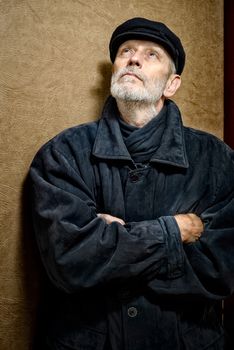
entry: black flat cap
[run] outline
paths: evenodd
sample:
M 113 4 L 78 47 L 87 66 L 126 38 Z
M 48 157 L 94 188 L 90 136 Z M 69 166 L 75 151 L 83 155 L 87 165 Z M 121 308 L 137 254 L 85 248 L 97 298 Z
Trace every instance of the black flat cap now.
M 136 39 L 153 41 L 158 43 L 164 47 L 169 54 L 173 60 L 175 64 L 177 74 L 181 74 L 183 70 L 185 62 L 185 53 L 183 47 L 179 38 L 163 23 L 150 20 L 143 18 L 137 17 L 128 20 L 117 27 L 113 33 L 110 42 L 109 46 L 110 54 L 111 61 L 114 62 L 119 46 L 124 42 L 128 40 Z

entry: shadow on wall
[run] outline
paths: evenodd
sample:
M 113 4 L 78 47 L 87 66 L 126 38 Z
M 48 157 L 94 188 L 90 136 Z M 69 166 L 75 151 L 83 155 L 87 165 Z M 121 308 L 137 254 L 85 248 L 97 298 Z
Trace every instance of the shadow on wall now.
M 96 85 L 97 86 L 91 87 L 90 92 L 91 95 L 94 99 L 95 106 L 96 106 L 94 110 L 98 111 L 98 115 L 100 115 L 105 101 L 106 99 L 110 94 L 110 83 L 112 71 L 112 64 L 108 61 L 104 61 L 99 63 L 97 67 L 97 71 L 99 74 L 99 79 Z
M 38 321 L 45 294 L 47 279 L 44 269 L 41 262 L 33 230 L 31 214 L 29 179 L 28 176 L 24 182 L 22 190 L 21 207 L 22 212 L 21 215 L 21 224 L 22 234 L 20 248 L 20 261 L 22 261 L 22 279 L 24 295 L 25 308 L 27 311 L 25 318 L 25 327 L 27 327 L 27 341 L 28 345 L 27 350 L 35 349 L 35 344 Z

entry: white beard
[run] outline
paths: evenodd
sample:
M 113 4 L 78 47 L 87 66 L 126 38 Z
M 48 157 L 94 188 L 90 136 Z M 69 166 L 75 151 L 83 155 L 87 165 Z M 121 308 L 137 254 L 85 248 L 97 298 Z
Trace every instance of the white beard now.
M 127 102 L 136 102 L 154 104 L 159 101 L 163 94 L 166 84 L 168 76 L 162 78 L 158 78 L 153 80 L 149 80 L 138 68 L 134 67 L 126 67 L 128 68 L 123 68 L 112 74 L 111 81 L 111 93 L 114 98 L 126 101 Z M 142 86 L 136 85 L 135 78 L 128 75 L 121 77 L 128 72 L 130 72 L 137 76 L 142 82 Z

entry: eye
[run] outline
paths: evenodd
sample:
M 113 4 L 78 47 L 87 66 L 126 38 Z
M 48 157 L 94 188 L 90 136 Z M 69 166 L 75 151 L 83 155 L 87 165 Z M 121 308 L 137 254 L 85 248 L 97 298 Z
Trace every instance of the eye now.
M 120 49 L 119 54 L 120 56 L 127 57 L 131 55 L 133 51 L 131 48 L 127 47 L 124 47 Z
M 129 52 L 131 50 L 128 48 L 124 48 L 122 52 L 125 53 Z
M 156 51 L 149 51 L 148 53 L 148 57 L 151 59 L 157 59 L 158 57 L 158 55 Z

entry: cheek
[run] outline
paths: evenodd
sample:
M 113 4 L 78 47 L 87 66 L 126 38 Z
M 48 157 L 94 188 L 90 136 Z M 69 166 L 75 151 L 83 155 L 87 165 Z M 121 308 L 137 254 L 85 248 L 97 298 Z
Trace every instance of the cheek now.
M 146 74 L 148 78 L 155 80 L 163 78 L 168 75 L 168 68 L 166 64 L 162 65 L 161 65 L 157 64 L 159 65 L 145 67 L 145 74 Z
M 148 80 L 152 80 L 152 81 L 156 79 L 160 76 L 160 73 L 157 68 L 148 65 L 147 67 L 146 65 L 142 67 L 142 74 L 143 72 L 145 76 Z
M 112 65 L 112 72 L 115 72 L 117 68 L 118 62 L 117 64 L 117 60 L 116 59 Z
M 116 58 L 112 66 L 112 72 L 115 72 L 122 68 L 125 68 L 127 65 L 127 60 L 122 59 L 118 58 Z
M 115 64 L 113 64 L 112 69 L 112 74 L 118 72 L 119 68 L 120 67 Z
M 157 74 L 148 75 L 149 78 L 150 76 L 150 80 L 154 83 L 159 84 L 157 83 L 162 82 L 163 86 L 166 83 L 168 76 L 166 73 L 166 70 L 165 72 L 161 71 L 159 72 L 157 72 Z

